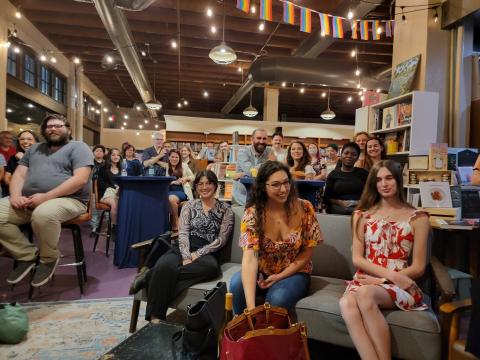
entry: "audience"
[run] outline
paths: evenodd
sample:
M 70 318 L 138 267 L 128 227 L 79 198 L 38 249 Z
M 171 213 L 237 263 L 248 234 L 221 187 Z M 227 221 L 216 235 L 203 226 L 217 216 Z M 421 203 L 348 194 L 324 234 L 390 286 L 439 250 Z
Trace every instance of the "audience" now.
M 139 160 L 135 157 L 135 148 L 132 144 L 127 144 L 124 148 L 123 157 L 124 161 L 125 159 L 127 164 L 127 169 L 126 169 L 128 177 L 129 176 L 138 176 L 143 175 L 143 169 L 142 165 Z
M 255 307 L 255 299 L 257 294 L 266 295 L 266 301 L 273 306 L 279 306 L 291 309 L 297 301 L 308 294 L 312 269 L 312 256 L 314 247 L 323 240 L 313 207 L 308 201 L 298 199 L 293 184 L 293 180 L 288 167 L 277 161 L 268 161 L 260 167 L 252 193 L 243 216 L 241 226 L 240 245 L 243 249 L 242 270 L 234 275 L 230 284 L 230 290 L 233 294 L 234 312 L 240 315 L 246 307 L 249 311 Z
M 292 176 L 295 180 L 300 179 L 304 179 L 311 180 L 316 174 L 314 168 L 310 165 L 311 159 L 306 147 L 304 143 L 300 141 L 292 141 L 288 148 L 287 153 L 287 160 L 286 162 L 290 169 Z
M 223 154 L 223 158 L 222 162 L 229 162 L 230 160 L 230 156 L 229 151 L 230 153 L 230 148 L 228 142 L 226 141 L 224 141 L 219 144 L 219 151 Z
M 8 161 L 12 155 L 13 156 L 18 152 L 13 144 L 13 136 L 11 132 L 9 131 L 1 131 L 0 134 L 0 154 L 3 155 L 5 162 L 9 162 Z
M 118 207 L 118 186 L 116 183 L 115 178 L 121 175 L 122 160 L 119 149 L 114 148 L 110 150 L 110 154 L 104 166 L 100 168 L 97 175 L 98 185 L 98 195 L 101 202 L 110 205 L 110 212 L 112 227 L 111 237 L 114 242 L 116 238 L 116 230 Z
M 181 156 L 179 150 L 170 150 L 169 157 L 166 166 L 166 172 L 167 176 L 172 176 L 176 179 L 170 183 L 169 190 L 170 216 L 170 224 L 172 232 L 178 232 L 178 209 L 181 201 L 182 202 L 193 199 L 193 195 L 190 182 L 194 180 L 194 176 L 189 167 L 181 161 Z
M 272 139 L 272 149 L 273 153 L 276 158 L 276 160 L 285 163 L 287 158 L 287 152 L 283 147 L 283 136 L 281 133 L 277 132 L 273 134 Z
M 366 142 L 365 149 L 365 157 L 364 164 L 363 168 L 368 171 L 377 163 L 382 160 L 386 159 L 386 150 L 383 144 L 382 140 L 376 137 L 372 137 Z
M 236 175 L 237 179 L 243 176 L 252 176 L 252 170 L 254 167 L 256 172 L 260 166 L 268 160 L 274 160 L 276 159 L 274 154 L 272 148 L 267 146 L 268 135 L 265 129 L 255 129 L 251 136 L 251 145 L 239 151 L 238 156 Z
M 193 183 L 198 199 L 188 201 L 182 208 L 180 218 L 180 228 L 178 240 L 178 247 L 174 247 L 158 259 L 152 269 L 146 273 L 145 281 L 148 286 L 148 299 L 146 313 L 146 319 L 156 323 L 156 319 L 165 320 L 167 310 L 171 302 L 183 291 L 194 284 L 216 278 L 220 275 L 219 258 L 220 251 L 225 245 L 229 239 L 233 229 L 234 219 L 230 205 L 215 199 L 218 182 L 216 175 L 210 171 L 202 171 L 197 174 Z
M 479 155 L 474 165 L 473 172 L 471 180 L 472 185 L 480 185 L 480 155 Z
M 325 172 L 324 179 L 335 169 L 339 167 L 341 165 L 341 161 L 339 159 L 338 155 L 338 151 L 339 149 L 337 144 L 331 143 L 333 144 L 329 144 L 326 148 L 326 154 L 327 158 L 325 162 Z
M 194 156 L 193 157 L 193 152 L 190 146 L 191 145 L 185 144 L 187 145 L 183 145 L 180 151 L 182 158 L 182 162 L 186 164 L 187 164 L 191 171 L 195 174 L 196 172 L 196 160 Z
M 94 167 L 92 171 L 92 175 L 94 179 L 99 169 L 105 165 L 105 156 L 106 150 L 104 146 L 99 144 L 98 144 L 93 147 L 92 151 L 94 156 Z
M 9 196 L 9 190 L 8 188 L 10 184 L 12 176 L 18 164 L 19 160 L 21 160 L 25 153 L 31 146 L 39 141 L 38 137 L 33 131 L 29 130 L 25 130 L 20 132 L 17 136 L 18 140 L 17 144 L 16 153 L 13 157 L 12 155 L 9 160 L 5 169 L 5 173 L 3 181 L 6 186 L 2 187 L 3 196 Z
M 154 132 L 152 138 L 153 146 L 146 148 L 143 152 L 143 166 L 147 169 L 153 166 L 154 170 L 154 175 L 157 176 L 165 175 L 164 165 L 168 162 L 168 151 L 165 147 L 163 134 L 160 132 Z
M 356 162 L 355 167 L 357 167 L 364 168 L 365 152 L 366 142 L 369 140 L 370 136 L 367 132 L 362 131 L 356 133 L 353 138 L 353 142 L 354 142 L 359 146 L 360 150 L 359 160 Z
M 358 269 L 340 301 L 340 309 L 352 340 L 359 354 L 362 359 L 391 359 L 391 340 L 389 327 L 380 309 L 423 310 L 427 308 L 423 301 L 423 295 L 414 280 L 422 276 L 426 268 L 427 240 L 430 228 L 428 214 L 416 210 L 405 201 L 402 174 L 397 164 L 390 160 L 379 162 L 372 167 L 357 210 L 353 217 L 353 238 L 352 259 L 354 264 Z
M 169 154 L 172 149 L 174 149 L 172 143 L 167 141 L 165 141 L 164 146 L 165 149 L 167 154 Z
M 368 175 L 367 171 L 361 168 L 354 167 L 355 163 L 358 159 L 360 151 L 359 147 L 356 143 L 350 142 L 343 146 L 341 154 L 341 167 L 332 171 L 328 176 L 326 181 L 324 197 L 324 201 L 327 207 L 327 213 L 349 215 L 353 212 L 357 205 L 363 190 Z
M 206 143 L 206 147 L 203 147 L 198 155 L 197 159 L 204 159 L 208 161 L 209 163 L 214 161 L 214 159 L 216 151 L 213 142 L 210 141 Z
M 90 195 L 90 176 L 93 163 L 93 154 L 85 142 L 71 141 L 70 125 L 66 118 L 60 115 L 50 114 L 42 121 L 41 132 L 47 142 L 33 144 L 19 161 L 10 183 L 10 197 L 0 199 L 0 244 L 16 259 L 16 267 L 7 277 L 7 283 L 15 284 L 22 280 L 34 267 L 37 256 L 41 259 L 35 270 L 31 285 L 37 287 L 46 283 L 52 276 L 60 258 L 60 254 L 57 246 L 61 230 L 61 224 L 86 212 Z M 17 225 L 29 223 L 30 221 L 39 249 L 24 236 Z

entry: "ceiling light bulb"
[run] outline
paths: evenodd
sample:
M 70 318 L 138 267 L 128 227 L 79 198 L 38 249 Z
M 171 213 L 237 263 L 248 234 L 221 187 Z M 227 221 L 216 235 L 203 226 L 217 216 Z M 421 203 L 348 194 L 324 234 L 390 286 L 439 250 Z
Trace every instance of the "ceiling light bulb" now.
M 39 59 L 40 59 L 41 62 L 45 62 L 47 59 L 47 57 L 46 56 L 42 54 Z
M 350 96 L 347 98 L 347 102 L 351 102 L 352 100 L 352 96 Z
M 123 117 L 125 118 L 123 119 L 127 119 L 130 117 L 126 114 L 125 113 Z
M 21 19 L 22 17 L 22 16 L 21 12 L 17 10 L 15 13 L 15 17 L 18 19 Z
M 30 103 L 27 105 L 29 108 L 33 108 L 34 106 L 34 105 Z
M 238 67 L 238 72 L 242 72 L 242 67 Z
M 4 43 L 3 46 L 3 47 L 8 48 L 11 46 L 11 42 L 9 41 L 8 41 Z
M 125 130 L 125 127 L 123 126 L 122 125 L 121 130 Z
M 300 92 L 302 95 L 305 91 L 305 88 L 301 87 L 303 88 L 300 88 Z
M 141 111 L 141 106 L 137 105 L 136 108 L 137 111 Z
M 381 89 L 379 88 L 377 88 L 376 92 L 379 93 L 381 92 Z
M 282 82 L 281 85 L 282 87 L 286 87 L 286 82 Z
M 260 31 L 264 31 L 265 27 L 265 23 L 263 22 L 261 22 L 258 27 L 258 28 Z
M 103 108 L 103 110 L 106 114 L 109 110 L 108 108 Z
M 362 101 L 364 100 L 364 96 L 362 95 L 360 98 L 361 102 Z
M 322 98 L 325 98 L 327 94 L 325 93 L 327 92 L 323 92 L 321 95 Z
M 31 117 L 27 117 L 26 119 L 27 121 L 31 121 L 32 120 Z
M 212 25 L 210 28 L 210 32 L 214 34 L 217 32 L 217 29 L 215 25 Z
M 109 116 L 108 119 L 109 121 L 113 121 L 113 116 Z
M 108 63 L 113 63 L 114 61 L 113 57 L 109 55 L 107 55 L 106 58 L 105 58 Z
M 145 50 L 141 50 L 141 52 L 140 52 L 143 57 L 145 57 L 147 54 Z
M 206 15 L 209 17 L 212 17 L 213 16 L 213 12 L 211 8 L 209 6 L 206 11 Z
M 16 45 L 13 49 L 14 53 L 18 53 L 16 54 L 20 53 L 20 48 L 17 46 Z
M 178 101 L 177 106 L 178 108 L 182 108 L 182 104 L 179 102 Z
M 102 104 L 102 102 L 99 98 L 99 100 L 97 100 L 97 104 L 100 105 Z
M 351 57 L 355 57 L 357 53 L 356 50 L 352 50 L 351 53 Z
M 146 118 L 144 121 L 145 124 L 148 124 L 149 122 L 148 118 L 147 120 Z
M 358 76 L 360 75 L 360 70 L 358 69 L 355 71 L 355 75 Z
M 9 108 L 8 109 L 7 107 L 6 112 L 9 113 L 13 112 L 13 110 Z
M 137 131 L 136 134 L 138 137 L 140 134 L 140 132 Z
M 378 27 L 380 28 L 377 28 L 377 34 L 381 34 L 383 32 L 383 28 L 382 27 Z
M 141 124 L 140 124 L 137 126 L 141 129 L 143 129 L 143 125 Z
M 183 100 L 183 105 L 187 106 L 189 104 L 187 100 Z
M 321 33 L 322 38 L 323 37 L 325 37 L 325 33 L 323 30 Z
M 203 97 L 205 97 L 205 98 L 209 96 L 209 93 L 206 91 L 203 92 Z
M 123 122 L 123 126 L 127 126 L 127 122 Z
M 100 114 L 100 110 L 98 109 L 96 109 L 95 112 L 96 114 Z
M 356 87 L 359 89 L 361 88 L 361 84 L 359 82 Z
M 57 62 L 56 58 L 52 56 L 50 60 L 52 63 L 56 63 Z
M 254 117 L 258 114 L 258 110 L 250 104 L 250 105 L 243 110 L 243 115 L 247 117 Z
M 349 20 L 353 19 L 354 15 L 353 11 L 350 9 L 349 10 L 347 16 L 347 17 Z
M 359 91 L 358 94 L 360 97 L 363 93 L 363 91 Z
M 177 47 L 177 42 L 174 40 L 172 40 L 171 43 L 171 47 L 174 49 L 178 48 Z
M 159 125 L 158 127 L 158 123 L 157 125 L 156 123 L 154 127 L 157 129 L 158 129 Z
M 77 65 L 81 63 L 80 59 L 77 57 L 76 56 L 73 60 L 74 64 L 78 64 Z
M 256 6 L 255 5 L 251 5 L 250 10 L 251 13 L 254 14 L 256 13 Z

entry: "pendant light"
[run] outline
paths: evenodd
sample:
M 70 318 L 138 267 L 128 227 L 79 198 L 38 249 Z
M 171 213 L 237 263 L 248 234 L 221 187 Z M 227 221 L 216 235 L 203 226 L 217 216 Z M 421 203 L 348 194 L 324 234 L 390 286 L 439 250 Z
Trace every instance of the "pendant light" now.
M 231 64 L 237 60 L 237 56 L 234 50 L 227 45 L 224 40 L 225 26 L 225 0 L 223 2 L 223 21 L 222 38 L 222 42 L 211 50 L 209 54 L 210 59 L 212 59 L 216 64 L 225 65 Z
M 327 109 L 321 113 L 321 118 L 325 120 L 331 120 L 335 118 L 336 116 L 336 114 L 331 110 L 329 106 L 330 96 L 330 89 L 329 87 L 328 96 L 327 105 Z
M 258 114 L 258 110 L 254 107 L 252 105 L 252 89 L 250 92 L 250 105 L 243 110 L 243 115 L 247 117 L 254 117 Z

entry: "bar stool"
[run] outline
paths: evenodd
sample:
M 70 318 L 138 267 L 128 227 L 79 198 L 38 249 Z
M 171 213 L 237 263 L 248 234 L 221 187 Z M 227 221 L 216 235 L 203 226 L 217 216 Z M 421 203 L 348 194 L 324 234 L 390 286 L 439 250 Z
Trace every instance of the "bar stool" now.
M 99 199 L 98 186 L 98 179 L 93 182 L 94 199 L 95 203 L 95 209 L 101 211 L 102 211 L 100 218 L 99 223 L 95 232 L 95 239 L 93 248 L 93 252 L 95 252 L 97 245 L 101 232 L 100 233 L 105 215 L 108 215 L 108 219 L 106 237 L 106 256 L 108 257 L 112 229 L 111 216 L 111 205 L 101 202 L 101 199 Z
M 78 282 L 81 294 L 83 295 L 83 286 L 86 281 L 87 283 L 87 276 L 85 258 L 80 226 L 79 225 L 86 223 L 90 221 L 92 217 L 93 204 L 90 199 L 87 206 L 87 212 L 78 216 L 77 217 L 63 223 L 62 224 L 62 229 L 70 229 L 72 233 L 74 249 L 75 262 L 66 264 L 60 264 L 57 266 L 76 266 L 77 276 Z M 30 301 L 33 295 L 34 287 L 30 285 L 28 298 Z

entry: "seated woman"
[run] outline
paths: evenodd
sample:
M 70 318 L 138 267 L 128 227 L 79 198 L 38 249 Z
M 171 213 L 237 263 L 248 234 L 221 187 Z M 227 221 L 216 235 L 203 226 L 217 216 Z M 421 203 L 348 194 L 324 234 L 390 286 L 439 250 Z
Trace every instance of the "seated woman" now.
M 190 182 L 194 180 L 194 176 L 187 164 L 182 162 L 180 152 L 173 148 L 169 153 L 168 162 L 166 165 L 166 172 L 167 176 L 172 176 L 177 179 L 170 183 L 169 190 L 170 216 L 170 224 L 172 232 L 178 232 L 178 210 L 180 202 L 194 199 L 190 183 Z
M 146 273 L 145 279 L 148 286 L 148 299 L 146 313 L 146 320 L 165 319 L 167 310 L 171 302 L 183 291 L 194 284 L 213 279 L 221 274 L 217 255 L 227 242 L 233 229 L 234 218 L 231 206 L 214 198 L 218 185 L 217 175 L 210 171 L 200 171 L 196 176 L 193 185 L 199 199 L 191 200 L 182 207 L 180 218 L 180 231 L 178 241 L 178 247 L 174 247 L 158 259 L 154 267 Z
M 362 359 L 391 359 L 390 334 L 388 325 L 380 309 L 423 310 L 428 307 L 422 302 L 423 294 L 414 281 L 423 275 L 426 266 L 427 240 L 430 229 L 428 215 L 415 209 L 406 202 L 403 190 L 403 180 L 401 171 L 396 163 L 389 159 L 375 164 L 371 170 L 357 210 L 353 217 L 353 240 L 352 257 L 353 263 L 358 269 L 340 301 L 340 309 L 353 342 Z M 411 255 L 412 262 L 408 264 Z
M 372 137 L 366 142 L 365 147 L 365 158 L 363 168 L 368 171 L 378 162 L 382 160 L 386 159 L 386 151 L 384 146 L 382 140 L 376 137 Z
M 194 175 L 196 172 L 196 160 L 194 156 L 193 157 L 193 152 L 190 146 L 191 145 L 186 144 L 184 145 L 183 145 L 180 151 L 181 153 L 182 158 L 182 162 L 187 164 Z
M 299 300 L 307 295 L 309 289 L 312 266 L 311 258 L 316 245 L 323 240 L 313 207 L 308 201 L 298 199 L 293 184 L 292 176 L 287 166 L 277 161 L 268 161 L 260 167 L 253 190 L 242 219 L 239 244 L 244 249 L 242 263 L 242 270 L 233 276 L 230 283 L 230 290 L 233 294 L 234 312 L 240 315 L 245 308 L 254 309 L 256 294 L 266 295 L 266 301 L 272 305 L 291 309 Z
M 307 149 L 304 143 L 300 141 L 292 141 L 288 148 L 287 153 L 287 159 L 286 161 L 289 167 L 294 179 L 304 179 L 311 180 L 315 175 L 315 171 L 310 163 L 311 159 Z
M 366 132 L 364 131 L 360 131 L 362 132 L 357 132 L 354 136 L 352 141 L 356 143 L 359 147 L 360 149 L 360 153 L 359 158 L 355 164 L 355 168 L 356 167 L 364 168 L 365 163 L 366 151 L 366 144 L 369 139 L 370 139 L 370 135 Z
M 100 202 L 109 204 L 111 208 L 110 212 L 112 227 L 112 232 L 111 236 L 113 242 L 116 237 L 117 210 L 118 208 L 118 186 L 116 183 L 115 178 L 121 175 L 121 168 L 122 160 L 119 149 L 115 148 L 111 149 L 105 165 L 97 171 L 98 190 Z
M 25 130 L 18 133 L 17 138 L 17 153 L 13 156 L 11 156 L 5 168 L 5 174 L 3 180 L 5 187 L 2 185 L 3 196 L 8 196 L 10 190 L 8 190 L 12 176 L 18 164 L 18 161 L 22 158 L 24 154 L 31 146 L 39 141 L 38 137 L 33 131 L 29 130 Z
M 124 148 L 123 153 L 123 158 L 126 160 L 127 164 L 127 175 L 130 176 L 138 176 L 143 175 L 143 167 L 141 163 L 138 159 L 135 158 L 135 147 L 132 145 L 127 143 L 122 147 Z
M 326 181 L 324 197 L 324 202 L 327 207 L 327 213 L 350 215 L 356 207 L 363 191 L 368 174 L 367 170 L 353 166 L 358 159 L 360 151 L 359 147 L 356 143 L 350 142 L 343 146 L 341 154 L 341 167 L 332 171 L 328 176 Z

